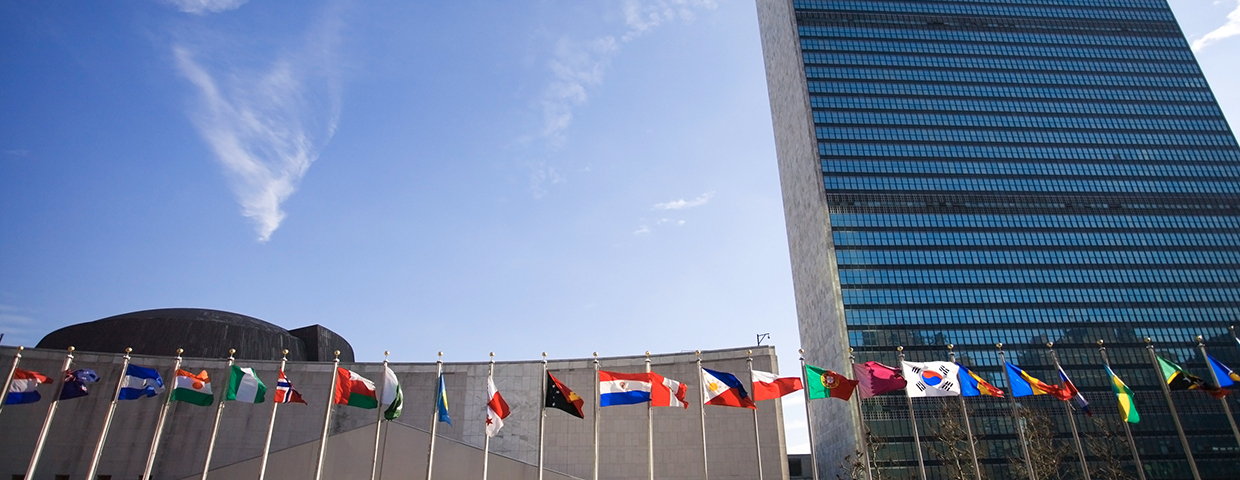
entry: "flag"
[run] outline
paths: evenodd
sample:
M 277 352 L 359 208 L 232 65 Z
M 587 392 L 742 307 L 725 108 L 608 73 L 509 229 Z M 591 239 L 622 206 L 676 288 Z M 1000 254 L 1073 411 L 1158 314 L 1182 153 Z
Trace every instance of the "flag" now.
M 756 405 L 745 390 L 742 384 L 733 374 L 702 368 L 702 386 L 705 399 L 704 404 L 747 408 L 756 409 Z
M 333 403 L 338 404 L 343 404 L 366 409 L 375 409 L 378 405 L 374 383 L 358 374 L 337 366 L 337 377 Z
M 651 376 L 647 373 L 622 373 L 603 371 L 599 371 L 600 391 L 600 407 L 642 403 L 651 401 Z
M 400 416 L 403 405 L 403 392 L 397 377 L 394 372 L 385 364 L 384 385 L 382 399 L 382 403 L 389 406 L 384 412 L 384 417 L 388 420 L 394 420 Z
M 863 364 L 854 364 L 853 367 L 861 400 L 878 395 L 905 388 L 907 383 L 898 370 L 894 368 L 874 361 L 870 361 Z
M 1236 381 L 1240 381 L 1240 375 L 1216 359 L 1207 355 L 1210 364 L 1217 378 L 1220 387 L 1228 387 L 1234 385 Z
M 500 394 L 495 386 L 492 378 L 488 376 L 488 397 L 487 406 L 486 433 L 488 437 L 494 437 L 503 426 L 503 420 L 509 416 L 510 412 L 510 408 Z
M 174 384 L 174 388 L 171 395 L 171 400 L 181 401 L 201 406 L 207 406 L 211 405 L 214 399 L 212 390 L 208 374 L 204 369 L 200 374 L 195 375 L 183 370 L 177 369 Z
M 1063 383 L 1063 387 L 1071 397 L 1075 399 L 1083 412 L 1088 416 L 1092 416 L 1092 413 L 1089 407 L 1089 403 L 1075 386 L 1060 365 L 1058 368 L 1059 374 Z
M 959 378 L 961 382 L 961 394 L 966 397 L 979 396 L 983 395 L 1002 398 L 1004 396 L 1004 392 L 983 379 L 977 374 L 966 367 L 958 364 L 960 371 Z
M 444 377 L 442 373 L 440 373 L 438 381 L 438 387 L 435 396 L 436 408 L 438 420 L 440 422 L 444 422 L 452 425 L 448 409 L 448 402 Z
M 569 414 L 579 418 L 584 418 L 583 407 L 584 403 L 583 399 L 562 383 L 549 372 L 547 372 L 547 386 L 545 394 L 544 406 L 547 408 L 554 408 L 564 411 Z
M 80 369 L 66 372 L 59 399 L 63 400 L 81 397 L 88 395 L 88 390 L 85 384 L 97 382 L 99 378 L 95 371 L 88 369 Z
M 126 368 L 118 395 L 118 400 L 133 400 L 144 397 L 154 397 L 164 391 L 164 383 L 156 370 L 131 364 Z
M 257 376 L 252 368 L 233 365 L 229 388 L 226 394 L 225 400 L 233 400 L 245 403 L 263 403 L 265 399 L 266 386 Z
M 848 402 L 854 390 L 860 383 L 856 380 L 851 380 L 837 373 L 810 365 L 805 365 L 805 371 L 808 385 L 807 390 L 810 399 L 816 399 L 834 397 Z
M 802 379 L 798 377 L 779 377 L 774 373 L 759 371 L 751 371 L 751 377 L 754 391 L 753 395 L 754 401 L 758 401 L 779 398 L 783 396 L 803 389 Z
M 1138 423 L 1140 418 L 1134 403 L 1134 393 L 1108 366 L 1104 365 L 1109 376 L 1112 388 L 1117 397 L 1120 412 L 1124 420 L 1130 423 Z
M 907 395 L 912 398 L 928 397 L 957 396 L 961 395 L 961 388 L 958 376 L 959 366 L 952 362 L 933 361 L 929 362 L 906 362 L 902 362 L 904 378 L 912 381 L 912 385 L 905 388 Z
M 306 404 L 298 392 L 287 378 L 282 370 L 279 373 L 276 392 L 274 396 L 273 401 L 277 403 L 299 403 Z
M 1016 397 L 1049 394 L 1061 400 L 1066 401 L 1072 398 L 1072 394 L 1065 389 L 1047 384 L 1036 378 L 1030 375 L 1018 367 L 1009 362 L 1005 362 L 1006 367 L 1010 378 L 1012 395 Z
M 40 394 L 37 390 L 37 386 L 42 383 L 51 383 L 51 378 L 36 372 L 19 369 L 14 369 L 13 378 L 5 397 L 5 404 L 21 404 L 38 402 L 41 398 Z
M 1202 390 L 1217 398 L 1223 398 L 1231 392 L 1227 389 L 1212 387 L 1199 377 L 1188 373 L 1179 366 L 1160 357 L 1157 357 L 1164 377 L 1170 390 L 1180 390 L 1197 389 Z
M 650 373 L 652 381 L 651 400 L 651 406 L 656 407 L 681 407 L 687 410 L 688 404 L 685 399 L 688 387 L 676 381 L 662 376 L 656 373 Z

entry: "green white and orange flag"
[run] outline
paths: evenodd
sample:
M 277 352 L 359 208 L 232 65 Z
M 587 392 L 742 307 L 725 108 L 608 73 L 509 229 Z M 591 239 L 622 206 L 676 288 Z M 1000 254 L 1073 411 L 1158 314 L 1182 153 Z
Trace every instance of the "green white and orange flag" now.
M 378 407 L 378 400 L 376 396 L 375 384 L 371 381 L 352 371 L 338 367 L 336 387 L 334 394 L 334 404 L 343 404 L 366 409 L 373 409 Z
M 1135 407 L 1133 391 L 1111 370 L 1109 366 L 1104 365 L 1108 373 L 1113 390 L 1117 397 L 1119 404 L 1119 410 L 1124 420 L 1130 423 L 1138 423 L 1140 419 L 1139 415 Z
M 202 406 L 208 406 L 212 404 L 214 399 L 208 374 L 204 369 L 200 374 L 195 375 L 183 370 L 177 369 L 174 387 L 171 396 L 171 400 L 180 401 Z

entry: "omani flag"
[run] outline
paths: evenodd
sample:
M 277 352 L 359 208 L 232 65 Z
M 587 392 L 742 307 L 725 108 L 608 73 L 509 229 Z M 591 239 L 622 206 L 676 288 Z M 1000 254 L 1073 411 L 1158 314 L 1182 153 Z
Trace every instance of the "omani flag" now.
M 226 396 L 226 400 L 234 400 L 246 403 L 262 403 L 265 398 L 266 387 L 251 368 L 233 365 L 229 388 Z

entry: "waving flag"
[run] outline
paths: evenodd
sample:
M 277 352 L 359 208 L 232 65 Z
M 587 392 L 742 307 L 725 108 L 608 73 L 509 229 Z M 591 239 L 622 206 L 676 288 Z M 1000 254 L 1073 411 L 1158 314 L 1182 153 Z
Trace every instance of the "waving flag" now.
M 560 410 L 578 418 L 584 418 L 583 407 L 584 403 L 583 399 L 562 383 L 549 372 L 547 372 L 547 382 L 544 403 L 545 408 L 552 408 Z
M 365 409 L 373 409 L 378 407 L 378 401 L 375 390 L 375 386 L 373 382 L 352 371 L 337 366 L 337 379 L 333 402 L 337 404 L 343 404 Z
M 486 435 L 493 438 L 503 426 L 503 420 L 510 415 L 510 408 L 498 391 L 491 377 L 488 377 L 488 399 L 487 404 Z
M 687 387 L 677 381 L 667 378 L 655 373 L 650 373 L 652 381 L 651 400 L 651 406 L 658 407 L 681 407 L 687 410 L 688 404 L 686 401 Z
M 97 382 L 99 378 L 95 371 L 88 369 L 80 369 L 69 372 L 66 372 L 59 399 L 63 400 L 81 397 L 88 395 L 88 390 L 85 384 Z
M 1004 396 L 1004 392 L 986 381 L 963 365 L 958 364 L 960 371 L 959 378 L 961 382 L 961 394 L 966 397 L 979 396 L 983 395 L 1002 398 Z
M 144 397 L 153 397 L 164 391 L 164 383 L 156 370 L 131 364 L 129 364 L 125 372 L 118 395 L 118 400 L 133 400 Z
M 1157 357 L 1158 361 L 1167 384 L 1170 390 L 1180 390 L 1197 389 L 1202 390 L 1217 398 L 1222 398 L 1231 393 L 1228 389 L 1212 387 L 1199 377 L 1188 373 L 1176 364 L 1166 360 L 1161 357 Z
M 1075 386 L 1061 366 L 1058 369 L 1060 377 L 1063 382 L 1063 386 L 1071 397 L 1075 398 L 1082 411 L 1088 416 L 1092 416 L 1092 413 L 1089 407 L 1089 403 Z
M 1210 364 L 1219 382 L 1219 387 L 1227 387 L 1232 386 L 1238 381 L 1240 381 L 1240 374 L 1238 374 L 1228 367 L 1214 358 L 1207 355 Z
M 1117 397 L 1120 412 L 1126 422 L 1133 423 L 1138 423 L 1140 418 L 1138 413 L 1135 407 L 1133 391 L 1114 373 L 1109 366 L 1104 365 L 1109 377 L 1113 390 Z
M 278 379 L 276 392 L 273 401 L 277 403 L 297 403 L 306 404 L 298 392 L 286 377 L 283 371 L 280 371 Z
M 12 381 L 6 394 L 5 404 L 18 404 L 33 403 L 40 400 L 41 396 L 37 390 L 37 386 L 42 383 L 51 383 L 51 378 L 36 372 L 19 369 L 15 369 Z
M 754 390 L 753 397 L 755 402 L 765 400 L 779 398 L 783 396 L 803 389 L 802 379 L 798 377 L 779 377 L 774 373 L 759 371 L 752 371 L 751 375 Z
M 1061 400 L 1067 401 L 1072 398 L 1072 394 L 1068 391 L 1057 386 L 1049 385 L 1030 375 L 1018 367 L 1009 362 L 1005 362 L 1006 367 L 1010 378 L 1012 395 L 1016 397 L 1049 394 Z
M 913 384 L 906 387 L 906 393 L 910 398 L 929 397 L 954 396 L 961 396 L 961 388 L 958 376 L 959 367 L 956 363 L 939 361 L 929 362 L 912 362 L 904 361 L 903 366 L 904 378 Z
M 848 401 L 855 389 L 860 383 L 856 380 L 851 380 L 835 372 L 810 365 L 805 365 L 805 371 L 808 383 L 807 392 L 810 399 L 817 399 L 830 397 Z
M 857 379 L 860 396 L 863 399 L 905 388 L 907 383 L 898 370 L 892 367 L 873 361 L 862 364 L 853 364 L 855 378 Z
M 438 387 L 435 396 L 436 407 L 438 420 L 440 422 L 444 422 L 453 425 L 449 415 L 448 406 L 448 402 L 444 377 L 441 372 L 438 379 Z
M 207 371 L 203 370 L 200 374 L 196 375 L 178 368 L 174 382 L 174 388 L 171 395 L 172 400 L 181 401 L 200 406 L 208 406 L 212 404 L 214 397 Z
M 261 403 L 265 401 L 266 385 L 261 381 L 252 368 L 233 365 L 229 388 L 224 399 L 239 401 L 245 403 Z
M 384 377 L 384 387 L 382 397 L 382 403 L 388 405 L 388 408 L 384 410 L 384 418 L 388 420 L 393 420 L 399 417 L 401 413 L 403 405 L 403 392 L 396 374 L 385 363 L 384 368 L 385 372 Z
M 756 405 L 744 389 L 742 384 L 733 374 L 702 368 L 702 386 L 705 400 L 704 404 L 756 409 Z
M 646 373 L 623 373 L 604 371 L 599 370 L 600 388 L 600 407 L 643 403 L 651 401 L 652 384 L 650 374 Z

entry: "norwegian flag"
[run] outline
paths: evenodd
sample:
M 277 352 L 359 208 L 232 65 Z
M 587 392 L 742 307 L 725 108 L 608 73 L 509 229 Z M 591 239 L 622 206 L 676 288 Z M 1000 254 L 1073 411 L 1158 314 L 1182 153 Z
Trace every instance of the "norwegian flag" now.
M 280 371 L 275 395 L 274 396 L 274 402 L 279 403 L 299 403 L 306 404 L 299 393 L 286 377 L 283 371 Z

